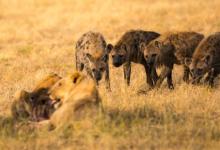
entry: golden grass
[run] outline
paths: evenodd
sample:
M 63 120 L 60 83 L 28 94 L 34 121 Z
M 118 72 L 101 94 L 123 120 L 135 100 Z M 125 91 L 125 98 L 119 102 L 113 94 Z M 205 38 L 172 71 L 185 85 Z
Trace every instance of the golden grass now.
M 9 115 L 9 110 L 15 91 L 23 89 L 30 90 L 42 77 L 51 72 L 56 72 L 62 75 L 74 68 L 74 44 L 81 34 L 87 31 L 92 30 L 102 32 L 108 42 L 115 43 L 123 33 L 130 29 L 138 29 L 151 30 L 163 33 L 169 31 L 195 31 L 203 33 L 207 35 L 213 32 L 220 31 L 220 0 L 186 0 L 182 1 L 170 0 L 139 0 L 135 1 L 129 0 L 124 1 L 122 0 L 86 0 L 82 1 L 70 0 L 0 0 L 0 99 L 0 115 L 5 116 Z M 166 85 L 159 90 L 154 90 L 144 95 L 137 96 L 136 92 L 145 81 L 143 68 L 138 65 L 132 65 L 132 79 L 130 87 L 126 87 L 123 80 L 122 69 L 113 68 L 110 64 L 111 76 L 112 93 L 107 93 L 105 89 L 101 87 L 100 92 L 104 101 L 104 107 L 108 115 L 104 114 L 102 117 L 92 121 L 87 120 L 80 122 L 76 122 L 71 129 L 67 129 L 63 131 L 50 132 L 40 129 L 36 129 L 31 127 L 22 122 L 15 126 L 13 121 L 4 117 L 0 122 L 0 148 L 3 149 L 219 149 L 220 145 L 220 111 L 219 86 L 213 90 L 206 87 L 196 87 L 184 84 L 181 79 L 182 75 L 182 67 L 175 67 L 174 79 L 175 87 L 175 91 L 170 91 L 166 89 Z

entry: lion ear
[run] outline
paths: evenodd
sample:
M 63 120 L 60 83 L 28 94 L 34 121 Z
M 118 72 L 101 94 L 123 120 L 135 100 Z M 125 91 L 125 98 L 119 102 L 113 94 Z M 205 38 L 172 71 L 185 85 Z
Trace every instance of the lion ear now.
M 72 81 L 74 84 L 77 83 L 78 80 L 80 76 L 81 75 L 77 72 L 73 74 L 72 77 Z
M 77 77 L 73 79 L 73 83 L 76 83 L 78 78 Z
M 76 84 L 77 83 L 82 79 L 83 75 L 81 73 L 77 72 L 76 72 L 72 74 L 71 77 L 72 83 Z

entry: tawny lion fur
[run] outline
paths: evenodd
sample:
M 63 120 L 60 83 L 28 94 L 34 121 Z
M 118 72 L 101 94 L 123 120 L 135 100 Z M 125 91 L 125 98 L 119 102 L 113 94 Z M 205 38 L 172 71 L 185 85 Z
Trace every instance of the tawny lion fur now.
M 51 125 L 56 128 L 60 127 L 67 126 L 73 122 L 75 120 L 77 120 L 86 116 L 91 116 L 89 117 L 95 116 L 97 115 L 101 107 L 101 100 L 95 83 L 92 79 L 87 77 L 81 73 L 75 72 L 62 79 L 54 85 L 55 86 L 51 89 L 50 94 L 51 99 L 57 100 L 61 102 L 61 106 L 57 109 L 51 117 L 49 121 L 50 125 Z

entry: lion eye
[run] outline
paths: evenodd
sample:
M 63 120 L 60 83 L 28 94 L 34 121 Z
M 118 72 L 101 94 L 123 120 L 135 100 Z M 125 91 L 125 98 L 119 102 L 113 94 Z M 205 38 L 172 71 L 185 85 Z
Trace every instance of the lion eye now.
M 62 83 L 59 83 L 58 86 L 62 86 Z

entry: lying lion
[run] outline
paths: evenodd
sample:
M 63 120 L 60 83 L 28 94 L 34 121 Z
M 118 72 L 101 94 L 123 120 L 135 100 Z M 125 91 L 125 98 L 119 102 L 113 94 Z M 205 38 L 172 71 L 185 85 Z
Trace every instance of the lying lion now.
M 95 82 L 91 79 L 78 72 L 77 72 L 70 74 L 57 82 L 51 89 L 49 93 L 50 93 L 50 98 L 55 101 L 60 103 L 60 107 L 53 113 L 50 119 L 46 122 L 42 122 L 42 124 L 48 124 L 48 123 L 54 127 L 55 128 L 57 128 L 70 125 L 74 120 L 78 120 L 86 117 L 90 117 L 90 118 L 97 115 L 101 109 L 101 101 Z

